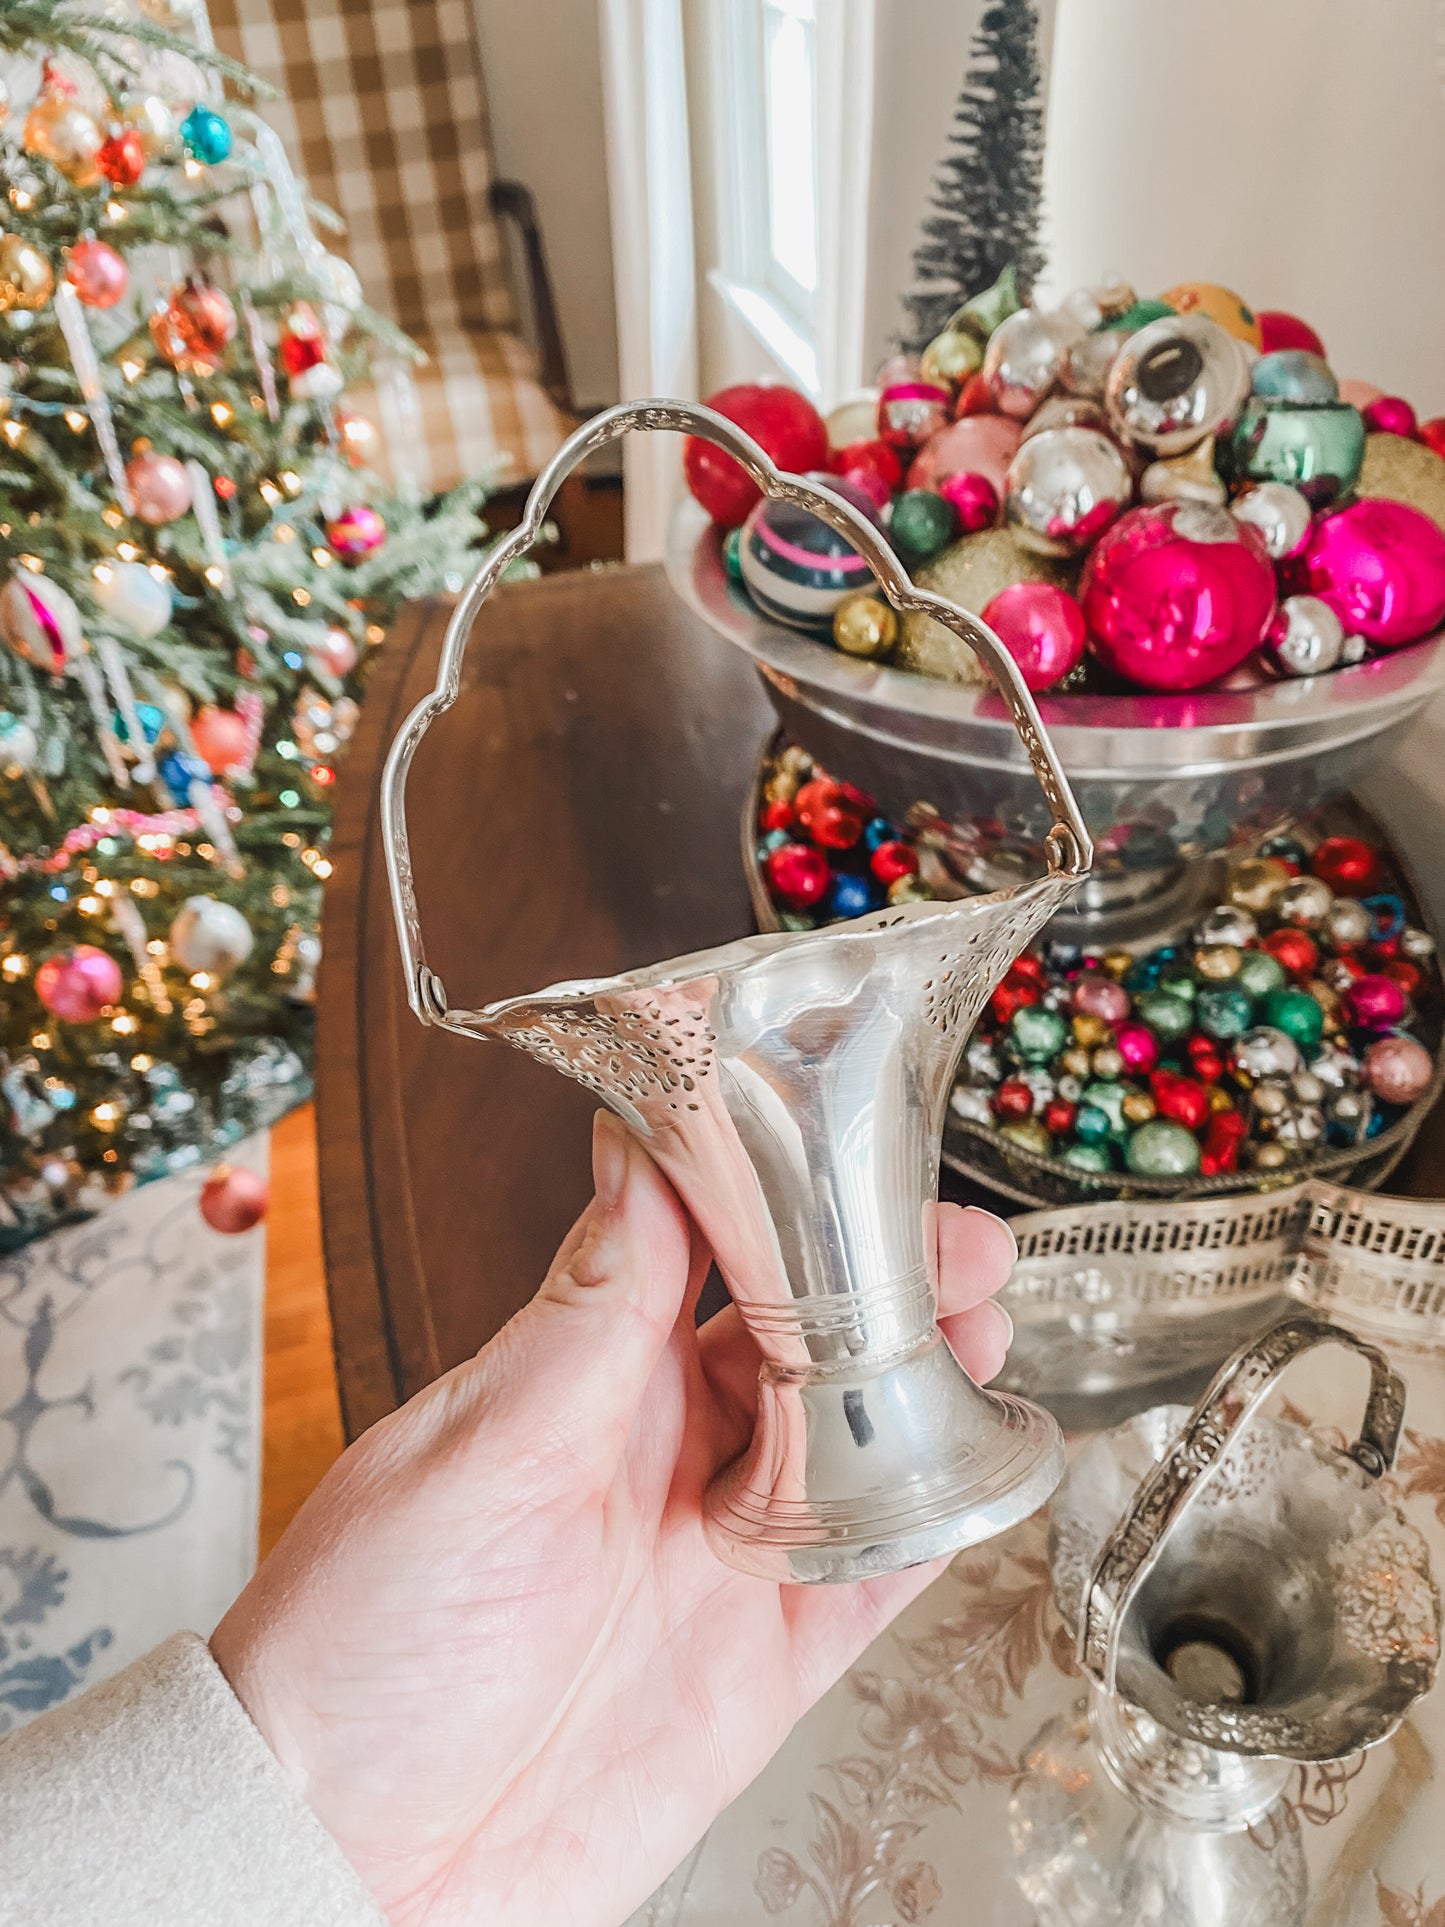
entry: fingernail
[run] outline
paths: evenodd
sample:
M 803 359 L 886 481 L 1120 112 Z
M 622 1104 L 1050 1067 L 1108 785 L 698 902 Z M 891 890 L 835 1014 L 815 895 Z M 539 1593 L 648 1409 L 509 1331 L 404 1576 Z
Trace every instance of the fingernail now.
M 1004 1345 L 1006 1350 L 1012 1346 L 1015 1328 L 1011 1315 L 1005 1306 L 997 1301 L 993 1300 L 994 1309 L 1002 1319 L 1004 1327 Z
M 1017 1261 L 1019 1249 L 1017 1239 L 1010 1224 L 996 1214 L 974 1205 L 965 1206 L 966 1214 L 977 1215 L 1002 1228 L 1007 1234 L 1012 1245 L 1013 1259 Z
M 598 1203 L 604 1211 L 611 1211 L 619 1204 L 626 1181 L 629 1161 L 628 1143 L 624 1127 L 606 1111 L 595 1114 L 592 1159 L 595 1194 Z

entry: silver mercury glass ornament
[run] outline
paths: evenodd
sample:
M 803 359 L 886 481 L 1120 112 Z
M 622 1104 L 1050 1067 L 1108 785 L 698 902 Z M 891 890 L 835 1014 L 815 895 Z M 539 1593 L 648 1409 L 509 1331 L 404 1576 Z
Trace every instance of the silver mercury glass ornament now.
M 1248 368 L 1240 344 L 1216 323 L 1202 315 L 1162 316 L 1129 338 L 1114 361 L 1108 377 L 1105 398 L 1113 424 L 1123 436 L 1165 457 L 1184 453 L 1232 418 L 1249 392 Z
M 1309 502 L 1300 491 L 1285 483 L 1264 482 L 1253 486 L 1231 504 L 1230 512 L 1239 520 L 1255 527 L 1262 537 L 1271 560 L 1279 561 L 1293 554 L 1302 544 L 1311 526 L 1313 515 Z
M 1004 507 L 1007 522 L 1024 547 L 1049 556 L 1069 557 L 1081 554 L 1113 523 L 1132 498 L 1133 482 L 1127 463 L 1115 443 L 1093 427 L 1063 426 L 1046 430 L 1023 441 L 1008 467 Z
M 1093 847 L 1033 700 L 1007 650 L 979 619 L 913 584 L 874 524 L 823 484 L 779 472 L 749 436 L 708 408 L 655 400 L 610 408 L 573 433 L 535 482 L 520 526 L 490 552 L 459 601 L 444 639 L 436 685 L 404 722 L 383 772 L 382 819 L 395 917 L 412 1008 L 420 1019 L 471 1038 L 502 1038 L 573 1078 L 623 1119 L 668 1176 L 699 1228 L 763 1357 L 754 1441 L 711 1485 L 704 1504 L 710 1538 L 722 1559 L 767 1579 L 800 1582 L 862 1579 L 960 1549 L 1009 1527 L 1045 1501 L 1063 1471 L 1062 1441 L 1054 1419 L 1026 1402 L 981 1391 L 960 1367 L 937 1328 L 934 1218 L 943 1121 L 958 1059 L 985 1000 L 1016 956 L 1088 873 Z M 941 621 L 984 661 L 1017 728 L 1052 814 L 1045 876 L 983 897 L 897 906 L 816 931 L 762 935 L 602 980 L 572 981 L 474 1009 L 455 1007 L 425 957 L 405 820 L 406 773 L 429 724 L 457 698 L 465 646 L 479 607 L 508 568 L 537 538 L 557 488 L 590 455 L 631 429 L 679 431 L 709 440 L 736 459 L 767 496 L 811 510 L 860 550 L 895 609 Z
M 1325 601 L 1312 595 L 1300 594 L 1283 598 L 1272 617 L 1263 642 L 1265 666 L 1281 676 L 1315 676 L 1342 666 L 1345 652 L 1345 633 L 1339 616 Z

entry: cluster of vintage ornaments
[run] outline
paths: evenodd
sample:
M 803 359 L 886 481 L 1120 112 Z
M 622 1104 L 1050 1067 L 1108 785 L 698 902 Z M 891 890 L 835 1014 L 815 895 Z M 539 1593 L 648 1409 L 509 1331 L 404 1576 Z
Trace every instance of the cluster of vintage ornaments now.
M 1358 837 L 1333 835 L 1312 845 L 1283 836 L 1232 867 L 1225 900 L 1203 915 L 1186 940 L 1144 951 L 1087 952 L 1066 942 L 1048 942 L 1018 959 L 996 991 L 968 1047 L 952 1102 L 956 1118 L 1082 1174 L 1122 1174 L 1174 1181 L 1295 1174 L 1314 1152 L 1368 1143 L 1434 1086 L 1437 1063 L 1416 1029 L 1439 1041 L 1442 993 L 1429 936 L 1408 922 L 1407 905 L 1379 852 Z M 834 780 L 797 746 L 787 745 L 764 770 L 755 849 L 759 872 L 784 927 L 802 930 L 934 894 L 926 841 L 896 828 L 855 786 Z
M 727 390 L 712 403 L 757 433 L 783 466 L 826 471 L 870 499 L 896 553 L 921 586 L 958 599 L 954 584 L 987 582 L 988 593 L 964 604 L 975 612 L 1012 586 L 1048 584 L 1051 646 L 1040 654 L 1036 621 L 1011 626 L 1029 656 L 1017 658 L 1035 689 L 1187 691 L 1231 678 L 1319 676 L 1424 638 L 1445 624 L 1445 420 L 1421 423 L 1406 399 L 1337 378 L 1312 327 L 1286 312 L 1257 313 L 1231 289 L 1193 281 L 1146 300 L 1124 285 L 1077 290 L 1054 308 L 1020 306 L 1012 273 L 962 307 L 919 359 L 895 355 L 879 372 L 873 397 L 846 403 L 828 419 L 833 444 L 819 452 L 816 410 L 779 388 Z M 895 623 L 840 594 L 834 640 L 838 648 L 946 680 L 983 680 L 972 651 L 925 618 Z M 688 448 L 689 485 L 723 529 L 735 527 L 756 501 L 756 490 L 728 459 L 698 443 Z M 820 627 L 818 606 L 738 569 L 735 545 L 727 554 L 733 572 L 774 621 Z M 1082 658 L 1071 644 L 1082 625 Z

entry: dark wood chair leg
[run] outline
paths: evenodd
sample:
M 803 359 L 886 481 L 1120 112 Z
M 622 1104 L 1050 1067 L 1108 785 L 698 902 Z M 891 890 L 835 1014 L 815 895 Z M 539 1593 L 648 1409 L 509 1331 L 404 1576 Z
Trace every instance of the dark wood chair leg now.
M 489 204 L 494 213 L 515 223 L 523 250 L 530 306 L 542 385 L 555 404 L 566 413 L 576 415 L 560 326 L 533 195 L 521 181 L 499 179 L 490 184 Z

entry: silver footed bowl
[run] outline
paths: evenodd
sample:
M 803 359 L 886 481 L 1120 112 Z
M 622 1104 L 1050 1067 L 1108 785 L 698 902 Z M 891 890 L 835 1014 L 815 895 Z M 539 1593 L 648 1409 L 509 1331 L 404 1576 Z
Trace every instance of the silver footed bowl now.
M 1398 731 L 1445 686 L 1444 632 L 1417 644 L 1317 678 L 1281 681 L 1249 689 L 1161 695 L 1042 695 L 1036 704 L 1096 846 L 1093 873 L 1073 899 L 1074 912 L 1115 919 L 1139 904 L 1154 921 L 1189 887 L 1190 865 L 1278 831 L 1357 783 L 1398 740 Z M 690 498 L 679 505 L 670 528 L 665 566 L 674 589 L 695 612 L 755 661 L 784 729 L 830 771 L 872 793 L 891 820 L 935 832 L 959 881 L 990 890 L 1038 871 L 1052 818 L 1005 705 L 990 687 L 957 685 L 846 656 L 825 639 L 769 621 L 726 574 L 718 532 Z

